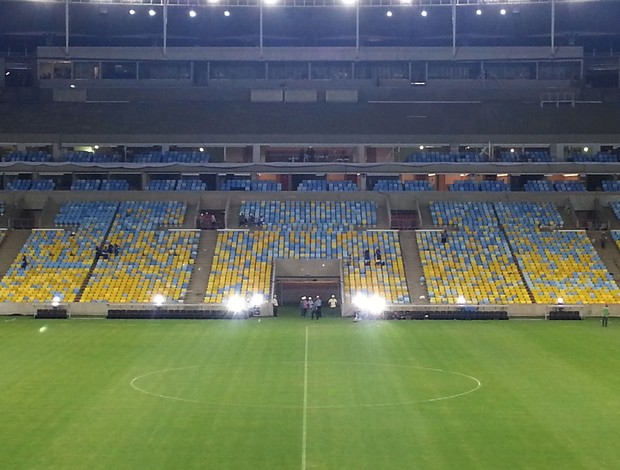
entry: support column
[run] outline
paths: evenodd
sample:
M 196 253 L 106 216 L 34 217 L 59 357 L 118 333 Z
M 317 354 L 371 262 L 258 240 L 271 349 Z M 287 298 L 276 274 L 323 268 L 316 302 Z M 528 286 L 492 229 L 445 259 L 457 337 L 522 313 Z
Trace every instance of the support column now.
M 551 26 L 550 39 L 551 55 L 555 54 L 555 12 L 555 4 L 556 0 L 551 0 Z
M 252 147 L 252 163 L 260 163 L 261 161 L 261 152 L 260 145 L 256 144 L 255 143 Z
M 167 33 L 168 11 L 168 0 L 163 0 L 163 55 L 166 56 L 167 54 Z
M 68 55 L 69 51 L 69 0 L 65 0 L 65 54 Z

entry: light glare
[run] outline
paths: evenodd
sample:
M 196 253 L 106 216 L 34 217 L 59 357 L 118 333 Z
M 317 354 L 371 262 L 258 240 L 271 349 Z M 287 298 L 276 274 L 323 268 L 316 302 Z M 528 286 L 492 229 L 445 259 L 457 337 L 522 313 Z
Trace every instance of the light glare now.
M 240 295 L 236 294 L 231 296 L 228 300 L 226 304 L 228 310 L 234 313 L 239 313 L 243 311 L 245 307 L 245 301 Z
M 428 13 L 426 10 L 422 10 L 421 13 L 420 13 L 422 17 L 427 17 Z
M 189 17 L 194 18 L 198 15 L 197 14 L 195 10 L 190 10 L 188 13 Z
M 156 15 L 156 13 L 154 9 L 150 9 L 148 13 L 151 17 Z

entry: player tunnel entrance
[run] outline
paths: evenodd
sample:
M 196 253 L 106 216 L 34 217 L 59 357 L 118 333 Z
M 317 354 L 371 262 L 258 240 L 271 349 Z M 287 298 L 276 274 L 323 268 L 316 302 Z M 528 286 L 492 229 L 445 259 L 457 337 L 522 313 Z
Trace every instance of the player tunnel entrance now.
M 277 259 L 275 263 L 275 281 L 274 292 L 278 297 L 281 305 L 298 305 L 302 296 L 320 296 L 326 308 L 326 301 L 334 294 L 340 304 L 342 296 L 341 265 L 340 260 L 336 259 Z

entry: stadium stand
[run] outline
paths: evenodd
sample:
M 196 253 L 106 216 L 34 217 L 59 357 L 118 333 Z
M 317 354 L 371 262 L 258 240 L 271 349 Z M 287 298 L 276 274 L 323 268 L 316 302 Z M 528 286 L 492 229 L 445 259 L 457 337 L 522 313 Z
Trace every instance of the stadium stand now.
M 397 232 L 376 230 L 368 231 L 355 229 L 374 227 L 376 223 L 376 204 L 368 201 L 332 201 L 312 202 L 290 201 L 251 201 L 242 203 L 240 212 L 259 218 L 263 216 L 265 230 L 228 230 L 219 232 L 212 270 L 205 297 L 207 303 L 221 303 L 229 296 L 235 294 L 245 296 L 258 293 L 269 296 L 273 261 L 277 258 L 307 259 L 334 258 L 343 260 L 345 265 L 344 295 L 351 296 L 358 292 L 383 295 L 389 303 L 405 303 L 410 302 Z M 383 253 L 383 265 L 365 266 L 363 253 L 366 248 L 373 251 L 378 248 Z
M 528 180 L 524 185 L 524 191 L 537 192 L 547 192 L 555 190 L 553 185 L 550 181 L 544 180 Z
M 186 209 L 185 203 L 170 202 L 124 202 L 120 204 L 106 242 L 119 247 L 118 252 L 99 257 L 80 300 L 84 302 L 95 301 L 142 303 L 152 302 L 155 295 L 159 294 L 164 296 L 167 302 L 178 302 L 184 299 L 192 272 L 200 233 L 195 230 L 172 230 L 182 224 Z

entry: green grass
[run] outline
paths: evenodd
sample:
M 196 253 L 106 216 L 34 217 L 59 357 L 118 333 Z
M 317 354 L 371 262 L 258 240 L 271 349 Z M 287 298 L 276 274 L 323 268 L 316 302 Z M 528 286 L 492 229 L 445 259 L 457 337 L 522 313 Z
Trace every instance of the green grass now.
M 580 322 L 509 321 L 505 322 L 371 321 L 357 323 L 344 319 L 301 320 L 293 314 L 275 319 L 236 321 L 144 321 L 0 319 L 0 469 L 368 469 L 617 469 L 620 455 L 613 441 L 620 421 L 620 354 L 616 353 L 620 337 L 620 322 L 604 330 L 595 320 Z

